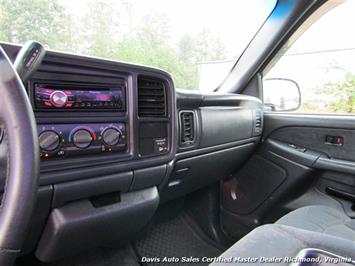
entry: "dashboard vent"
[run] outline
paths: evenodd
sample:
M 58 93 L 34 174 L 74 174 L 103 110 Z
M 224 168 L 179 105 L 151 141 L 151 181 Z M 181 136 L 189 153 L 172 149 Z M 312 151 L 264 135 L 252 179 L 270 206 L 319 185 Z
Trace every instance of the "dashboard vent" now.
M 191 111 L 184 111 L 180 112 L 180 142 L 182 146 L 189 146 L 193 144 L 195 137 L 195 132 L 194 113 Z
M 258 135 L 262 133 L 262 112 L 260 110 L 256 110 L 258 111 L 255 111 L 255 115 L 254 130 L 254 135 Z
M 144 78 L 138 78 L 138 115 L 141 117 L 166 117 L 166 94 L 165 87 L 163 81 L 154 79 Z

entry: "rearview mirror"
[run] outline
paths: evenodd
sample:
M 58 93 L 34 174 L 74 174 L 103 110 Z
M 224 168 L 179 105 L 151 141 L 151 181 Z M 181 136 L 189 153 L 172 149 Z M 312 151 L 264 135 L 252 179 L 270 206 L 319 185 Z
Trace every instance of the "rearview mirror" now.
M 301 96 L 300 89 L 297 83 L 291 79 L 277 78 L 267 78 L 269 79 L 264 79 L 263 84 L 263 89 L 264 109 L 267 111 L 291 111 L 296 110 L 300 107 L 301 103 Z

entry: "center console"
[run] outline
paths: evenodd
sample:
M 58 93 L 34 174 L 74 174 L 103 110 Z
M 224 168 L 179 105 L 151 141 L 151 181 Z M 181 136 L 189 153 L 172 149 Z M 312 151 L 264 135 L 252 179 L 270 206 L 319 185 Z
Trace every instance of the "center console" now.
M 34 111 L 54 114 L 61 112 L 75 118 L 77 113 L 100 112 L 112 113 L 112 118 L 126 117 L 126 83 L 125 79 L 117 79 L 115 83 L 85 83 L 85 80 L 79 80 L 76 82 L 69 82 L 54 80 L 31 80 L 29 87 L 33 105 Z M 57 124 L 38 124 L 39 141 L 41 158 L 45 159 L 56 158 L 65 158 L 75 156 L 82 156 L 96 154 L 109 153 L 128 152 L 127 139 L 127 126 L 125 122 L 114 122 L 112 123 L 87 123 L 67 124 L 63 123 Z
M 152 68 L 71 55 L 55 53 L 49 51 L 40 67 L 27 84 L 27 91 L 36 117 L 41 160 L 40 187 L 39 198 L 29 236 L 24 248 L 25 252 L 35 251 L 37 258 L 43 261 L 50 261 L 99 245 L 109 245 L 130 237 L 135 234 L 147 224 L 157 209 L 160 199 L 157 187 L 163 183 L 168 173 L 168 164 L 174 158 L 176 151 L 175 93 L 171 77 L 166 72 Z M 12 54 L 13 47 L 8 47 L 8 54 Z
M 76 56 L 62 55 L 58 59 L 55 53 L 49 52 L 39 69 L 27 84 L 28 93 L 36 116 L 41 158 L 42 172 L 55 171 L 81 167 L 83 173 L 87 170 L 87 166 L 102 165 L 114 162 L 127 161 L 134 166 L 136 161 L 138 169 L 143 167 L 142 162 L 147 162 L 147 166 L 155 166 L 165 164 L 173 159 L 175 151 L 175 121 L 175 94 L 170 76 L 165 72 L 155 69 L 112 62 L 97 61 L 96 59 L 80 58 Z M 62 174 L 63 181 L 70 181 L 74 176 L 64 180 L 66 174 Z

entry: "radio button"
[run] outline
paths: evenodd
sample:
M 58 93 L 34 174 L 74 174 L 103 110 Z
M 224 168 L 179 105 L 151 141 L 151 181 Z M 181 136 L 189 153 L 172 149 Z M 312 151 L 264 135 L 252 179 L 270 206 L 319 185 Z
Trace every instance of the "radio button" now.
M 50 96 L 50 100 L 52 104 L 56 107 L 64 107 L 68 100 L 68 98 L 67 94 L 62 91 L 56 90 L 58 91 L 54 91 Z
M 55 132 L 53 131 L 43 131 L 39 136 L 39 144 L 41 149 L 45 151 L 52 151 L 58 148 L 60 143 L 60 139 L 59 135 Z
M 73 142 L 75 146 L 79 148 L 84 149 L 90 146 L 93 140 L 93 137 L 90 132 L 84 129 L 80 129 L 76 131 L 73 136 Z
M 109 128 L 105 130 L 102 135 L 104 143 L 109 146 L 114 146 L 118 144 L 122 136 L 122 133 L 118 130 L 114 128 Z
M 43 100 L 41 99 L 45 100 L 49 100 L 50 99 L 50 95 L 44 94 L 38 94 L 37 97 L 39 100 Z

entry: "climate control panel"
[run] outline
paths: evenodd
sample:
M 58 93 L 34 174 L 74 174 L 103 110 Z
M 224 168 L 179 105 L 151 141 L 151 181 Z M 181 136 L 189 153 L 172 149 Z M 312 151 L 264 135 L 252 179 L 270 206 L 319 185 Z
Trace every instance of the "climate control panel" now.
M 39 138 L 39 142 L 42 158 L 64 157 L 71 156 L 89 154 L 97 154 L 117 152 L 123 152 L 127 151 L 127 140 L 126 125 L 123 123 L 112 123 L 110 124 L 83 124 L 79 125 L 67 124 L 54 124 L 38 125 Z

